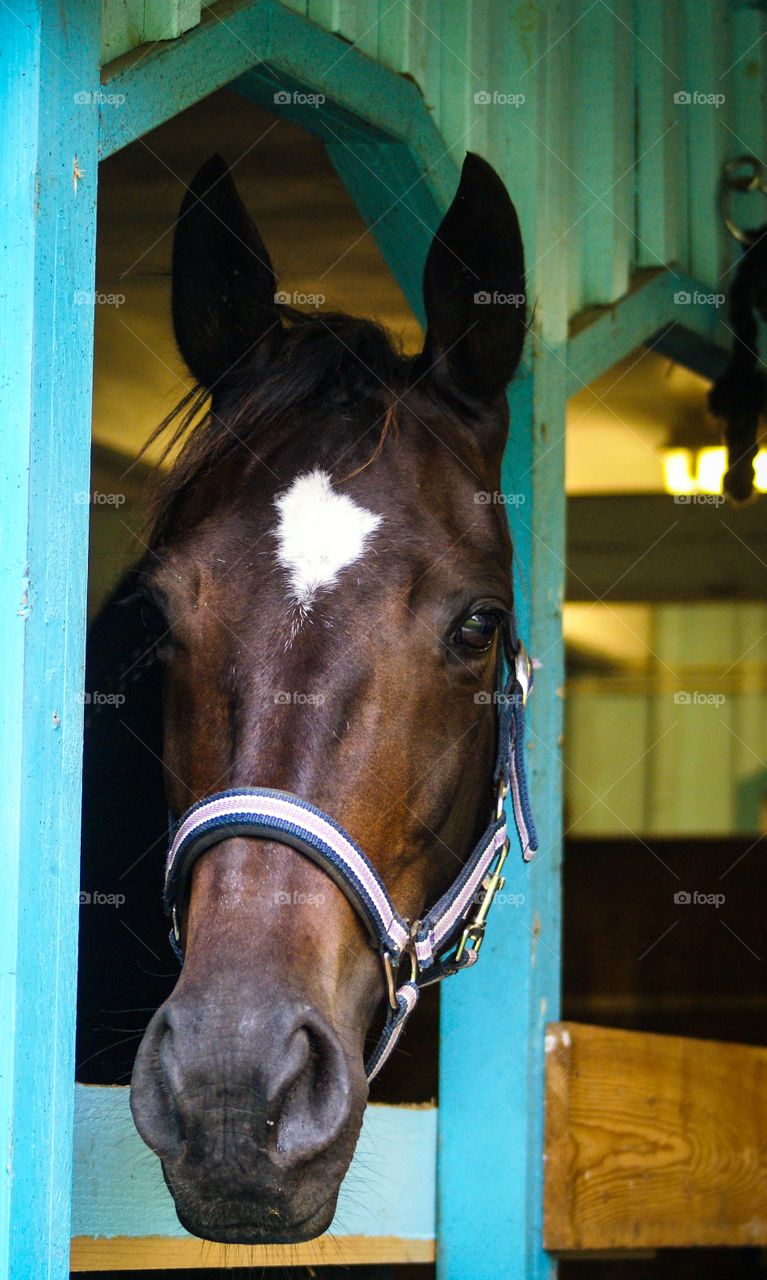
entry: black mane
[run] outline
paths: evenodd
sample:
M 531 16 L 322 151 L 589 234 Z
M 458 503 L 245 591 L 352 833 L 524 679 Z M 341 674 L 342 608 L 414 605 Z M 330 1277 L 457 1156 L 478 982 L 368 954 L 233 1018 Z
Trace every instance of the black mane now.
M 379 445 L 389 428 L 395 406 L 407 387 L 413 362 L 402 354 L 381 324 L 342 313 L 307 314 L 280 307 L 281 316 L 288 321 L 255 347 L 252 357 L 224 379 L 219 390 L 193 387 L 151 436 L 147 446 L 167 434 L 163 460 L 180 444 L 180 450 L 170 470 L 158 480 L 151 511 L 150 543 L 156 545 L 168 530 L 178 501 L 200 477 L 235 451 L 290 415 L 311 414 L 313 418 L 335 415 L 349 418 L 350 431 L 359 429 L 352 424 L 350 410 L 364 402 L 373 407 L 373 424 L 380 422 Z

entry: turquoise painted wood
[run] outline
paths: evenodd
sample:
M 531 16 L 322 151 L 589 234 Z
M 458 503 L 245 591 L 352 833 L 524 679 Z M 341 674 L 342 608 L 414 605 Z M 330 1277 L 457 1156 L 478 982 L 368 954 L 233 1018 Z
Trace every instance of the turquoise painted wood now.
M 532 23 L 528 11 L 518 9 L 502 48 L 495 48 L 495 81 L 525 95 L 524 107 L 508 110 L 489 128 L 490 156 L 504 175 L 519 210 L 528 266 L 528 294 L 537 304 L 524 369 L 510 390 L 511 431 L 501 478 L 516 553 L 515 596 L 520 625 L 533 653 L 543 661 L 530 707 L 529 760 L 531 786 L 541 844 L 538 856 L 526 867 L 512 851 L 504 898 L 488 931 L 480 962 L 464 982 L 444 986 L 441 1005 L 440 1130 L 438 1193 L 438 1274 L 445 1280 L 463 1280 L 468 1275 L 544 1280 L 556 1269 L 541 1247 L 544 1024 L 559 1008 L 560 788 L 560 689 L 562 681 L 561 610 L 564 557 L 564 423 L 567 358 L 567 170 L 562 165 L 568 122 L 564 5 L 552 5 Z
M 74 1163 L 72 1235 L 189 1238 L 177 1218 L 157 1160 L 150 1159 L 132 1121 L 128 1087 L 99 1088 L 78 1085 L 75 1090 Z M 433 1240 L 435 1232 L 435 1160 L 437 1113 L 434 1107 L 370 1106 L 366 1113 L 355 1157 L 343 1186 L 331 1231 L 336 1236 L 391 1236 L 406 1240 Z
M 642 344 L 650 341 L 657 350 L 706 376 L 716 376 L 730 337 L 723 312 L 710 288 L 672 268 L 635 276 L 632 289 L 614 307 L 597 309 L 583 314 L 571 330 L 566 353 L 566 391 L 568 396 L 576 393 Z
M 0 9 L 0 128 L 4 181 L 0 302 L 0 399 L 5 430 L 0 458 L 0 762 L 4 799 L 0 811 L 0 1084 L 0 1277 L 6 1280 L 60 1279 L 68 1274 L 68 1259 L 80 812 L 82 701 L 86 592 L 94 265 L 97 167 L 97 114 L 91 95 L 98 90 L 99 9 L 97 3 L 59 4 L 23 0 Z
M 173 41 L 164 41 L 162 5 L 104 2 L 103 46 L 108 59 L 150 35 L 159 44 L 106 70 L 104 91 L 125 94 L 122 108 L 97 107 L 98 11 L 93 0 L 54 6 L 24 1 L 0 11 L 7 205 L 1 326 L 0 379 L 7 421 L 20 426 L 6 436 L 0 495 L 4 712 L 0 756 L 7 788 L 0 871 L 0 1033 L 6 1052 L 0 1077 L 0 1280 L 65 1275 L 69 1196 L 82 659 L 88 507 L 74 499 L 87 488 L 93 310 L 74 298 L 92 288 L 97 156 L 105 157 L 221 86 L 229 83 L 320 136 L 416 311 L 420 304 L 420 274 L 430 236 L 449 200 L 467 146 L 486 155 L 504 176 L 521 212 L 535 317 L 526 367 L 511 393 L 512 429 L 502 478 L 517 556 L 517 607 L 532 650 L 544 661 L 531 710 L 530 764 L 543 847 L 531 868 L 514 862 L 478 968 L 444 991 L 438 1151 L 431 1128 L 408 1163 L 405 1181 L 429 1179 L 420 1161 L 437 1170 L 439 1274 L 445 1280 L 476 1274 L 540 1280 L 554 1269 L 540 1247 L 544 1021 L 557 1015 L 559 974 L 560 722 L 564 414 L 567 395 L 661 328 L 660 346 L 702 366 L 718 358 L 719 316 L 705 305 L 677 315 L 673 286 L 714 285 L 732 257 L 712 209 L 720 158 L 763 142 L 751 103 L 765 94 L 764 48 L 751 52 L 765 15 L 718 0 L 667 6 L 615 0 L 613 12 L 575 0 L 509 7 L 497 0 L 392 5 L 389 0 L 240 0 Z M 127 1131 L 116 1101 L 99 1128 L 86 1106 L 85 1146 L 99 1146 L 103 1184 L 113 1190 L 111 1227 L 124 1235 L 130 1208 L 108 1146 Z M 92 1184 L 77 1202 L 77 1232 L 98 1232 L 101 1185 Z M 670 90 L 714 92 L 726 82 L 721 109 L 666 101 Z M 632 267 L 676 263 L 681 266 L 627 293 Z M 413 1228 L 413 1204 L 396 1203 L 387 1221 L 396 1235 Z M 152 1220 L 149 1184 L 133 1203 L 135 1229 Z M 169 12 L 179 29 L 197 20 L 193 0 L 179 0 Z M 568 331 L 568 321 L 586 302 L 614 306 Z M 297 89 L 323 94 L 321 110 L 294 99 Z M 78 1145 L 78 1180 L 87 1173 L 88 1153 Z M 397 1113 L 403 1134 L 416 1124 L 409 1113 Z M 717 37 L 706 39 L 701 16 L 711 20 Z M 167 1217 L 160 1230 L 179 1231 Z
M 683 272 L 712 286 L 737 257 L 715 215 L 714 196 L 720 160 L 750 149 L 763 156 L 767 61 L 764 40 L 765 5 L 751 0 L 681 0 L 673 5 L 654 0 L 615 0 L 610 6 L 583 0 L 549 0 L 543 5 L 507 5 L 498 0 L 419 0 L 417 6 L 383 0 L 293 0 L 270 6 L 278 24 L 281 15 L 302 17 L 344 40 L 334 57 L 343 65 L 351 52 L 412 78 L 455 163 L 468 146 L 496 161 L 501 154 L 511 171 L 525 148 L 524 131 L 538 128 L 529 110 L 476 100 L 479 93 L 524 95 L 544 74 L 553 55 L 566 85 L 565 106 L 569 129 L 552 156 L 565 175 L 568 311 L 571 317 L 590 303 L 610 304 L 625 293 L 632 268 L 677 264 Z M 104 0 L 104 62 L 146 38 L 144 10 L 137 0 Z M 247 63 L 265 36 L 249 4 L 232 4 L 212 25 L 219 25 Z M 506 77 L 504 55 L 512 31 L 524 51 L 537 50 L 514 84 Z M 166 113 L 197 99 L 196 80 L 178 76 L 166 100 Z M 540 47 L 535 32 L 542 23 L 560 30 L 565 49 Z M 122 117 L 127 137 L 146 104 L 139 92 Z M 187 35 L 178 47 L 166 46 L 165 66 L 185 67 Z M 174 0 L 167 10 L 186 25 L 194 0 Z M 376 102 L 385 84 L 369 66 L 364 82 Z M 700 99 L 712 94 L 723 100 L 711 105 Z
M 636 85 L 637 160 L 636 167 L 636 262 L 639 267 L 656 267 L 686 261 L 687 247 L 686 208 L 686 182 L 679 180 L 684 170 L 684 133 L 680 126 L 673 95 L 680 89 L 680 37 L 677 8 L 664 4 L 646 4 L 639 0 L 635 5 L 636 40 L 632 42 L 633 60 L 633 79 Z
M 571 58 L 571 90 L 574 100 L 588 110 L 588 127 L 572 131 L 572 157 L 568 166 L 574 197 L 581 251 L 580 258 L 570 255 L 580 277 L 579 306 L 616 300 L 626 293 L 633 254 L 634 141 L 633 136 L 634 104 L 625 87 L 630 84 L 633 47 L 630 0 L 614 0 L 609 7 L 587 0 L 574 0 L 573 25 L 569 41 Z

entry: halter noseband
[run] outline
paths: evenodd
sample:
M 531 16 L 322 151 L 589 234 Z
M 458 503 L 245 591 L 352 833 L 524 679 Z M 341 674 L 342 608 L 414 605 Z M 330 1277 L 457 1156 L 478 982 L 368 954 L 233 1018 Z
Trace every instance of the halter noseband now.
M 487 916 L 496 893 L 504 887 L 502 869 L 509 850 L 504 801 L 510 795 L 523 858 L 527 862 L 537 849 L 537 837 L 529 802 L 524 759 L 525 706 L 533 681 L 533 663 L 509 624 L 507 636 L 510 663 L 506 682 L 495 693 L 499 703 L 497 756 L 494 773 L 497 795 L 494 816 L 452 885 L 422 919 L 411 923 L 397 912 L 384 884 L 364 852 L 332 817 L 290 793 L 260 788 L 245 788 L 216 793 L 192 806 L 175 825 L 166 865 L 164 903 L 174 923 L 170 941 L 181 963 L 183 959 L 178 922 L 178 907 L 184 900 L 193 864 L 203 852 L 232 836 L 246 836 L 277 840 L 298 850 L 324 870 L 340 888 L 363 921 L 383 964 L 389 1008 L 387 1021 L 376 1048 L 366 1064 L 367 1079 L 372 1080 L 390 1056 L 418 1000 L 420 989 L 475 964 L 484 935 Z M 406 954 L 410 963 L 410 977 L 398 985 L 398 970 Z

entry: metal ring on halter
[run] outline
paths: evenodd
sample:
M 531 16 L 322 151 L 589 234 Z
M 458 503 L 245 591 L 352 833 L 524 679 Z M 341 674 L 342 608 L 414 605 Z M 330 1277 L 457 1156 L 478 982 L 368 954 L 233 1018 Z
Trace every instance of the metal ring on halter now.
M 729 206 L 731 193 L 750 194 L 758 191 L 767 196 L 767 185 L 764 174 L 764 168 L 760 160 L 755 156 L 745 154 L 725 163 L 722 167 L 719 194 L 719 209 L 724 224 L 729 234 L 741 244 L 752 244 L 752 233 L 738 226 L 731 217 Z M 747 173 L 738 173 L 745 166 Z

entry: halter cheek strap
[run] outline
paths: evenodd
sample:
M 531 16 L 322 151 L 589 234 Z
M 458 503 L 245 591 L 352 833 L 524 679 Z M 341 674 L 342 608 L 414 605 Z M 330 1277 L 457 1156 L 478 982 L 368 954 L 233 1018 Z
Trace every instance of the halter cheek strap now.
M 498 746 L 494 778 L 497 788 L 496 813 L 454 882 L 422 920 L 411 923 L 399 914 L 379 875 L 363 851 L 338 822 L 309 803 L 288 793 L 261 788 L 243 788 L 218 793 L 192 806 L 174 827 L 166 867 L 164 903 L 173 921 L 171 944 L 183 963 L 177 908 L 185 901 L 193 864 L 206 850 L 235 835 L 277 840 L 298 850 L 324 870 L 340 888 L 363 921 L 383 964 L 389 1008 L 386 1025 L 365 1070 L 370 1081 L 381 1070 L 397 1043 L 423 988 L 476 963 L 493 897 L 504 885 L 502 869 L 509 850 L 504 801 L 509 794 L 524 860 L 529 860 L 537 848 L 537 838 L 529 801 L 524 760 L 524 714 L 533 678 L 533 665 L 522 643 L 510 637 L 510 667 L 507 681 L 496 697 L 499 701 Z M 405 956 L 409 958 L 410 976 L 400 983 L 399 970 Z

